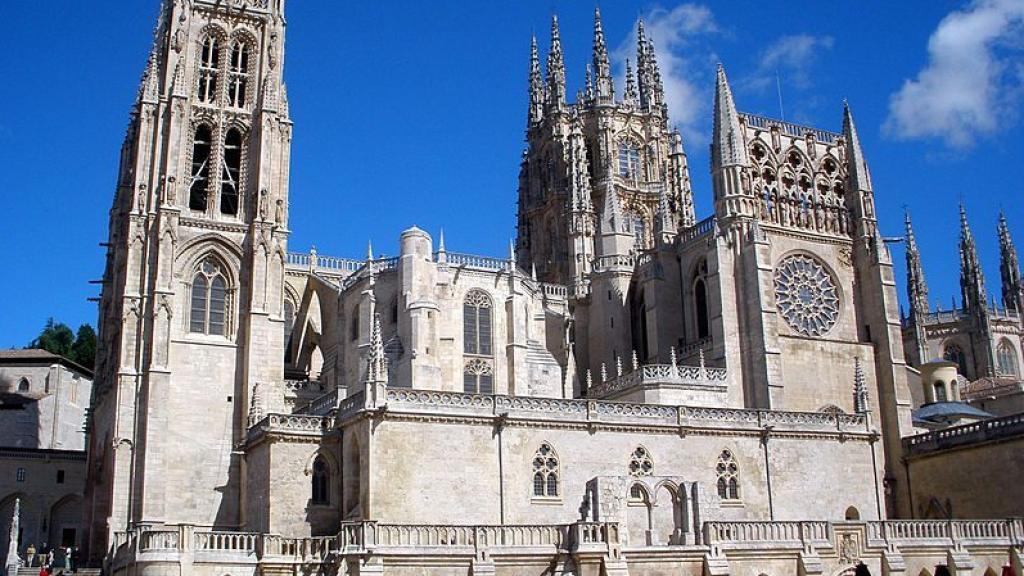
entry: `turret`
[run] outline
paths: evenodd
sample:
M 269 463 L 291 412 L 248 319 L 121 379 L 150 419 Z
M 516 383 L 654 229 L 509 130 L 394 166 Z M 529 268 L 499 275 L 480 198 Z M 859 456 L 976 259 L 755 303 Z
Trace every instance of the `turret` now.
M 614 99 L 614 86 L 608 54 L 602 24 L 600 10 L 595 8 L 593 52 L 594 94 L 594 98 L 600 103 L 611 103 Z
M 849 191 L 847 195 L 847 207 L 854 222 L 854 236 L 864 239 L 876 240 L 877 226 L 870 173 L 863 153 L 858 135 L 849 105 L 844 103 L 843 135 L 846 142 L 847 179 L 847 187 Z
M 1000 212 L 998 227 L 998 233 L 1000 249 L 1000 269 L 1002 284 L 1002 297 L 1004 308 L 1024 313 L 1024 284 L 1021 279 L 1021 273 L 1017 253 L 1010 234 L 1005 214 Z
M 720 219 L 742 215 L 753 216 L 750 212 L 753 202 L 742 202 L 739 197 L 751 194 L 749 177 L 746 173 L 748 162 L 748 157 L 742 128 L 724 68 L 720 64 L 717 73 L 711 152 L 712 180 L 716 202 L 716 211 Z
M 672 131 L 667 176 L 673 199 L 679 203 L 677 210 L 680 220 L 679 225 L 684 228 L 696 225 L 696 219 L 694 203 L 689 174 L 687 157 L 683 147 L 681 133 L 677 130 Z
M 551 43 L 547 61 L 547 107 L 552 110 L 561 110 L 565 104 L 565 93 L 566 89 L 564 61 L 560 38 L 557 16 L 553 16 L 551 28 Z

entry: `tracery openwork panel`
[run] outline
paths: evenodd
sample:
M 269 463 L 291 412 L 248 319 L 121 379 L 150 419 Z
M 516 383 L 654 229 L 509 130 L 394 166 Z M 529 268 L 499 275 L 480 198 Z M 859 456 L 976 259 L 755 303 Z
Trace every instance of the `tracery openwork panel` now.
M 821 263 L 810 256 L 799 254 L 786 258 L 776 267 L 774 281 L 778 311 L 787 324 L 798 333 L 809 336 L 821 336 L 833 328 L 838 321 L 840 306 L 839 292 L 834 279 Z
M 559 461 L 551 445 L 543 442 L 535 454 L 533 461 L 533 496 L 540 498 L 550 498 L 559 496 Z
M 653 460 L 646 448 L 642 446 L 638 446 L 631 455 L 629 467 L 629 473 L 633 476 L 648 476 L 653 474 L 654 467 Z

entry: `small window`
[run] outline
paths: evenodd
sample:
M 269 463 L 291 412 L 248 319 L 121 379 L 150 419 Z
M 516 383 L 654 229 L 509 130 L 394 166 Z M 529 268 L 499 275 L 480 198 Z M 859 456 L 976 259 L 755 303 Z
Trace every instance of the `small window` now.
M 845 519 L 848 521 L 860 521 L 860 515 L 859 510 L 855 507 L 851 506 L 846 509 L 845 515 Z
M 489 360 L 479 358 L 475 358 L 466 362 L 464 370 L 464 392 L 471 394 L 493 394 L 493 369 Z
M 18 388 L 18 392 L 26 392 L 30 391 L 31 386 L 29 380 L 26 378 L 22 378 L 19 383 Z
M 934 398 L 935 402 L 947 402 L 948 398 L 947 394 L 947 390 L 944 381 L 936 381 L 933 386 L 934 390 Z
M 550 444 L 543 443 L 535 454 L 533 461 L 533 496 L 551 498 L 559 496 L 559 464 L 557 456 Z
M 357 306 L 352 309 L 352 316 L 350 324 L 350 340 L 354 341 L 358 340 L 359 336 L 360 329 L 359 316 L 359 310 Z
M 648 500 L 647 490 L 639 483 L 635 483 L 630 487 L 628 503 L 633 505 L 646 504 Z
M 330 475 L 328 466 L 325 458 L 321 455 L 316 458 L 313 464 L 312 477 L 312 504 L 325 505 L 329 504 L 329 497 Z
M 654 467 L 652 458 L 646 448 L 642 446 L 638 446 L 631 455 L 629 467 L 629 473 L 634 476 L 647 476 L 653 474 Z
M 16 471 L 16 481 L 20 483 L 26 481 L 27 472 L 25 468 L 19 467 Z
M 284 345 L 285 363 L 291 362 L 291 342 L 295 319 L 295 305 L 289 300 L 285 300 L 283 308 L 284 324 Z
M 56 483 L 59 484 L 63 484 L 65 481 L 65 471 L 63 470 L 57 470 Z
M 729 450 L 723 450 L 719 457 L 716 469 L 718 478 L 716 484 L 717 491 L 720 498 L 724 500 L 739 500 L 740 496 L 738 478 L 738 465 L 733 456 Z

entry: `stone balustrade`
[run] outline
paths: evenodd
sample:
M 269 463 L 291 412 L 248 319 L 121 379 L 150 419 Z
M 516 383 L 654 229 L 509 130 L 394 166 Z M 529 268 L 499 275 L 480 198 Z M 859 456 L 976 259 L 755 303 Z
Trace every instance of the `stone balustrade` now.
M 588 391 L 587 395 L 592 398 L 606 398 L 617 393 L 639 386 L 665 384 L 696 389 L 706 389 L 717 392 L 725 392 L 725 386 L 728 379 L 728 371 L 724 368 L 711 368 L 704 366 L 687 366 L 668 364 L 647 364 L 628 371 L 592 386 Z
M 826 144 L 834 144 L 842 135 L 838 133 L 832 132 L 757 115 L 741 112 L 739 115 L 741 122 L 753 128 L 765 130 L 769 130 L 773 127 L 777 127 L 782 133 L 791 136 L 802 138 L 809 134 L 813 135 L 817 141 Z
M 716 216 L 712 216 L 700 221 L 694 225 L 684 230 L 680 237 L 682 243 L 688 243 L 698 238 L 702 238 L 710 234 L 714 231 L 717 221 Z
M 925 454 L 988 441 L 992 441 L 1024 436 L 1024 413 L 1012 415 L 975 422 L 908 437 L 903 439 L 904 452 L 910 456 Z
M 770 543 L 774 546 L 786 546 L 801 547 L 806 543 L 822 545 L 832 540 L 832 528 L 830 523 L 825 521 L 736 521 L 734 522 L 705 522 L 703 531 L 704 543 L 721 547 L 752 545 L 756 543 Z

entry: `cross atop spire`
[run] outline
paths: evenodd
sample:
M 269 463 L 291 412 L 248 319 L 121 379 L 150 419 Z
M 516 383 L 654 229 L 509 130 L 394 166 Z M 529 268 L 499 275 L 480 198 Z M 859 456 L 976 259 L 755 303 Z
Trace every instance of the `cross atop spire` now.
M 595 76 L 595 96 L 597 100 L 607 102 L 614 101 L 614 88 L 610 63 L 607 50 L 599 8 L 595 8 L 594 36 L 593 47 L 593 68 Z
M 563 108 L 565 101 L 565 76 L 564 59 L 561 45 L 557 15 L 553 15 L 551 27 L 551 43 L 547 61 L 547 88 L 548 106 L 557 109 Z
M 712 168 L 715 170 L 730 166 L 747 166 L 748 160 L 742 130 L 727 77 L 723 66 L 719 64 L 717 73 L 712 146 Z

